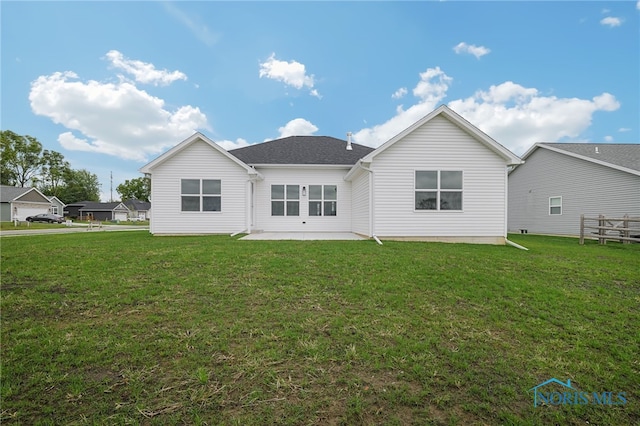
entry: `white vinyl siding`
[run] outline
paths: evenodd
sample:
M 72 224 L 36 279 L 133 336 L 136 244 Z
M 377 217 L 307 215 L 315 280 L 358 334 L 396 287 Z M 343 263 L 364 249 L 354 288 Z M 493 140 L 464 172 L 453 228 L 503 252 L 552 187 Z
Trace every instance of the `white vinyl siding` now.
M 499 239 L 505 237 L 506 223 L 506 164 L 505 160 L 444 117 L 435 117 L 374 158 L 371 168 L 374 172 L 374 232 L 380 237 L 486 237 Z M 415 170 L 440 170 L 463 171 L 464 181 L 464 211 L 440 211 L 436 214 L 426 214 L 415 210 Z
M 352 187 L 352 231 L 359 234 L 367 236 L 371 236 L 370 223 L 370 187 L 369 185 L 370 173 L 361 169 L 353 178 L 351 183 Z
M 640 217 L 640 176 L 542 148 L 538 148 L 526 158 L 526 162 L 515 169 L 509 176 L 509 201 L 508 228 L 510 232 L 519 232 L 524 228 L 530 233 L 566 235 L 580 235 L 580 215 L 584 214 L 589 217 L 596 217 L 600 214 L 611 217 L 621 217 L 626 214 L 632 217 Z M 549 215 L 548 198 L 562 195 L 562 215 Z
M 158 234 L 218 234 L 245 231 L 247 223 L 247 207 L 248 175 L 246 170 L 203 141 L 197 141 L 184 150 L 175 154 L 170 160 L 157 166 L 152 174 L 151 199 L 153 210 L 150 226 L 151 233 Z M 220 196 L 223 201 L 223 210 L 214 214 L 204 214 L 200 211 L 181 211 L 182 183 L 183 179 L 221 180 Z
M 280 168 L 265 167 L 263 168 L 257 167 L 257 170 L 265 179 L 257 182 L 256 186 L 254 203 L 255 209 L 255 230 L 267 232 L 351 232 L 351 183 L 343 180 L 349 169 L 345 167 L 328 168 L 304 167 L 284 167 Z M 298 216 L 272 216 L 272 210 L 271 185 L 294 185 L 300 187 L 299 206 Z M 311 185 L 335 185 L 337 193 L 337 216 L 315 216 L 309 214 L 310 189 Z

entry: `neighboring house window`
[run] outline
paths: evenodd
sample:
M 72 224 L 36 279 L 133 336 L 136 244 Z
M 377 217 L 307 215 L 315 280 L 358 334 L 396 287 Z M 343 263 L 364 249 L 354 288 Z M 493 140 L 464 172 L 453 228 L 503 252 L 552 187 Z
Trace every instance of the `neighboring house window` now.
M 415 171 L 415 210 L 462 210 L 463 180 L 463 176 L 462 171 Z
M 181 179 L 181 210 L 186 211 L 221 212 L 221 180 L 201 179 Z
M 309 185 L 309 216 L 337 216 L 337 185 Z
M 58 214 L 58 206 L 54 205 L 52 205 L 51 208 L 51 213 L 54 214 Z
M 271 185 L 271 210 L 272 216 L 299 216 L 299 185 Z
M 552 215 L 561 215 L 562 213 L 562 197 L 550 197 L 549 200 L 549 214 Z

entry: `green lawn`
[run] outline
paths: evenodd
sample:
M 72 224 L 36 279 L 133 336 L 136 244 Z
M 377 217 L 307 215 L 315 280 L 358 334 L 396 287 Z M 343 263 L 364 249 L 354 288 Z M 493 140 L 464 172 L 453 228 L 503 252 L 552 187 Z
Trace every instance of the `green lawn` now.
M 513 424 L 625 425 L 640 424 L 640 244 L 579 245 L 576 239 L 515 235 L 511 238 L 531 251 L 499 246 L 405 242 L 386 242 L 381 246 L 369 241 L 240 241 L 227 237 L 153 237 L 145 232 L 127 233 L 91 233 L 1 238 L 1 424 L 146 424 L 291 424 L 346 425 L 369 424 L 426 425 Z M 532 387 L 553 377 L 565 383 L 568 378 L 578 393 L 613 392 L 612 403 L 622 391 L 627 404 L 595 405 L 592 397 L 580 405 L 544 404 L 534 408 Z M 563 392 L 555 383 L 545 390 Z

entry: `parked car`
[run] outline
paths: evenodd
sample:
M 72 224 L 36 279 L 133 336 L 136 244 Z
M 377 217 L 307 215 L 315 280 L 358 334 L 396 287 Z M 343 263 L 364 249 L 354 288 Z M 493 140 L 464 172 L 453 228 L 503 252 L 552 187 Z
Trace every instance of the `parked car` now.
M 61 216 L 54 214 L 37 214 L 37 215 L 26 217 L 26 221 L 30 222 L 34 222 L 63 223 L 65 219 Z

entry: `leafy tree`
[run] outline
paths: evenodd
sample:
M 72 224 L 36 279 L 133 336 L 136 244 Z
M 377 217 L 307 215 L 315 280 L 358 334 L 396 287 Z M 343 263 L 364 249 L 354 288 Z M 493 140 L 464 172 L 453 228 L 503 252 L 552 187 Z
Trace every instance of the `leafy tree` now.
M 70 164 L 64 160 L 64 156 L 60 152 L 44 150 L 42 157 L 41 177 L 39 189 L 44 193 L 48 195 L 54 195 L 60 198 L 61 190 L 65 183 L 65 177 L 71 169 Z
M 117 186 L 116 190 L 120 195 L 122 201 L 134 198 L 143 201 L 149 201 L 150 193 L 150 179 L 146 177 L 134 178 L 136 179 L 127 180 L 126 179 L 124 183 Z
M 1 131 L 1 143 L 0 172 L 2 176 L 2 184 L 13 185 L 23 187 L 32 181 L 39 171 L 42 164 L 42 144 L 34 137 L 27 135 L 19 135 L 9 130 Z
M 60 195 L 57 197 L 66 204 L 82 201 L 100 201 L 100 185 L 98 176 L 84 169 L 78 170 L 69 169 L 64 171 L 64 185 L 58 187 Z

